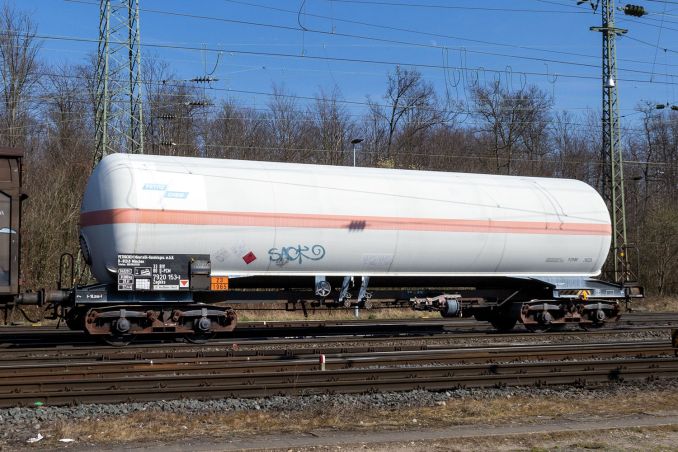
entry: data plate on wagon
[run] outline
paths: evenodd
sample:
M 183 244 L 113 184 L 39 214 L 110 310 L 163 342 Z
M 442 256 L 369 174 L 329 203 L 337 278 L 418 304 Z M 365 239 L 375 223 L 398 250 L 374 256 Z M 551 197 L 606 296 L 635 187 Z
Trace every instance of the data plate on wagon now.
M 194 259 L 209 259 L 209 256 L 200 255 L 170 254 L 118 254 L 118 261 L 117 285 L 119 291 L 190 291 L 190 262 Z

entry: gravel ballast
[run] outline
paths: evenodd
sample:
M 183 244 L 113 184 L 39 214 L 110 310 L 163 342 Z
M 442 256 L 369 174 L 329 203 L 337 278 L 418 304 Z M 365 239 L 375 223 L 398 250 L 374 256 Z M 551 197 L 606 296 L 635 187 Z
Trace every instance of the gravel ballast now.
M 625 397 L 630 394 L 651 391 L 678 390 L 678 379 L 665 379 L 652 382 L 620 383 L 591 388 L 565 387 L 536 388 L 528 387 L 511 387 L 488 389 L 461 389 L 437 392 L 420 390 L 405 392 L 393 392 L 351 395 L 345 394 L 294 396 L 281 396 L 251 399 L 191 400 L 179 400 L 110 404 L 90 404 L 67 407 L 45 405 L 32 408 L 13 408 L 0 410 L 0 422 L 3 426 L 0 435 L 4 439 L 15 438 L 18 431 L 25 437 L 26 432 L 36 431 L 43 425 L 66 420 L 73 422 L 80 420 L 102 419 L 109 416 L 122 416 L 140 412 L 169 412 L 185 414 L 198 414 L 264 410 L 276 412 L 295 412 L 323 409 L 349 409 L 388 410 L 434 406 L 453 399 L 485 399 L 518 397 L 543 398 L 554 398 L 566 400 L 603 398 L 613 396 Z

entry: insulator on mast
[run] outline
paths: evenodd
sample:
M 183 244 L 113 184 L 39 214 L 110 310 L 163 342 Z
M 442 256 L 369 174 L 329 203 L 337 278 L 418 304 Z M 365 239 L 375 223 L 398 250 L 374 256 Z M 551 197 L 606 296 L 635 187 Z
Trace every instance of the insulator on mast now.
M 624 7 L 623 11 L 625 15 L 627 15 L 637 17 L 641 17 L 647 14 L 643 6 L 628 4 Z

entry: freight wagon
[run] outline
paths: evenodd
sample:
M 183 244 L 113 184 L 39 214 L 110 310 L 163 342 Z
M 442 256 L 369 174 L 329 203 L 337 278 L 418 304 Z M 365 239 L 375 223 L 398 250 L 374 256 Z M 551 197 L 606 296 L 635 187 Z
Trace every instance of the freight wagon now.
M 601 271 L 610 247 L 611 225 L 606 205 L 595 189 L 577 180 L 195 158 L 122 154 L 106 156 L 94 169 L 83 197 L 80 222 L 81 253 L 99 284 L 24 295 L 16 288 L 12 302 L 57 305 L 70 326 L 120 341 L 133 335 L 171 332 L 199 340 L 235 328 L 237 315 L 231 306 L 245 302 L 283 302 L 289 305 L 366 306 L 376 302 L 439 311 L 446 317 L 472 315 L 501 329 L 510 329 L 519 321 L 532 329 L 557 327 L 569 323 L 597 326 L 618 316 L 621 302 L 642 295 L 642 289 L 634 285 L 620 285 L 594 279 Z M 20 169 L 20 156 L 5 155 L 4 160 Z M 7 234 L 9 249 L 18 250 L 16 234 Z

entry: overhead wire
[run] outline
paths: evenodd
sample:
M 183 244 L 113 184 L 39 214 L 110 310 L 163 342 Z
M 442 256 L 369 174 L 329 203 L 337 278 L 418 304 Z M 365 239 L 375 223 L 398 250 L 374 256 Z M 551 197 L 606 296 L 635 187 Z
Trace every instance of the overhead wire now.
M 486 45 L 499 46 L 531 51 L 543 52 L 553 54 L 558 54 L 595 59 L 598 60 L 601 55 L 582 54 L 582 53 L 543 48 L 493 41 L 475 39 L 445 34 L 435 33 L 412 29 L 371 23 L 369 22 L 330 17 L 322 15 L 305 12 L 306 16 L 324 19 L 330 19 L 339 22 L 369 27 L 386 30 L 416 34 L 424 36 L 450 39 Z M 262 5 L 250 2 L 238 0 L 224 0 L 225 2 L 247 6 L 255 7 L 273 11 L 278 11 L 296 15 L 296 11 L 268 5 Z M 647 61 L 636 60 L 622 57 L 617 59 L 619 61 L 643 64 L 647 64 Z M 438 46 L 444 49 L 445 46 Z
M 653 62 L 652 67 L 652 72 L 654 73 L 654 69 L 656 64 L 657 57 L 659 50 L 659 45 L 661 40 L 661 36 L 663 28 L 664 22 L 663 23 L 664 17 L 664 15 L 662 15 L 662 20 L 660 28 L 658 33 Z M 664 12 L 666 12 L 666 9 L 667 5 L 668 4 L 664 3 Z M 653 73 L 650 77 L 651 81 L 654 75 L 654 74 Z
M 553 10 L 545 10 L 522 8 L 503 8 L 497 7 L 475 6 L 444 5 L 434 4 L 413 3 L 397 2 L 380 0 L 331 0 L 335 3 L 344 3 L 358 5 L 371 5 L 395 7 L 421 8 L 426 9 L 459 10 L 473 10 L 486 12 L 489 11 L 514 12 L 519 13 L 537 13 L 560 14 L 581 14 L 585 12 L 564 10 L 559 11 Z
M 370 101 L 346 100 L 347 99 L 298 95 L 285 92 L 273 92 L 233 89 L 229 88 L 222 88 L 211 86 L 207 90 L 218 92 L 259 95 L 269 97 L 276 97 L 287 98 L 297 100 L 304 100 L 313 102 L 322 101 L 326 101 L 335 102 L 341 104 L 365 107 L 375 106 L 382 108 L 392 108 L 394 104 L 381 103 Z M 146 85 L 169 88 L 185 88 L 189 86 L 184 81 L 166 80 L 163 81 L 159 80 L 141 80 Z M 62 78 L 88 80 L 86 76 L 75 74 L 63 74 L 42 72 L 37 75 Z M 524 101 L 523 97 L 517 98 L 503 98 L 502 101 Z M 165 95 L 170 97 L 175 96 L 185 98 L 185 94 L 175 94 L 169 93 Z M 569 108 L 572 110 L 590 110 L 589 106 L 579 108 Z M 434 109 L 438 110 L 440 108 L 430 108 L 421 106 L 417 108 L 425 110 L 430 109 Z M 520 109 L 513 108 L 517 111 Z
M 656 49 L 657 45 L 634 37 L 632 36 L 627 35 L 623 38 L 638 42 Z M 668 52 L 678 54 L 678 51 L 667 48 L 661 48 L 664 52 Z M 661 74 L 663 75 L 674 76 L 671 74 Z
M 204 47 L 206 51 L 245 55 L 324 61 L 347 62 L 363 64 L 384 65 L 392 67 L 399 66 L 433 69 L 450 69 L 463 70 L 471 72 L 476 71 L 489 72 L 499 74 L 505 73 L 505 70 L 481 67 L 471 68 L 447 66 L 440 64 L 382 60 L 362 58 L 334 57 L 315 55 L 303 55 L 287 53 L 241 50 Z M 94 43 L 98 42 L 98 39 L 80 37 L 36 34 L 32 37 L 39 39 Z M 186 45 L 153 43 L 146 42 L 140 45 L 148 47 L 166 49 L 200 51 L 204 48 Z M 558 77 L 588 80 L 599 80 L 599 75 L 589 75 L 558 72 Z M 534 76 L 551 76 L 554 74 L 537 71 L 518 71 L 522 74 Z M 617 80 L 638 83 L 655 83 L 644 79 L 621 78 Z M 649 74 L 649 71 L 626 69 L 626 71 L 641 74 Z M 548 59 L 532 58 L 537 61 L 549 62 Z M 580 63 L 576 66 L 595 67 L 584 63 Z M 678 82 L 662 82 L 669 84 L 678 84 Z M 7 35 L 7 32 L 0 32 L 0 35 Z M 673 74 L 657 74 L 671 76 Z M 123 44 L 118 41 L 113 44 Z
M 300 22 L 298 27 L 247 21 L 210 16 L 198 15 L 153 9 L 145 8 L 142 11 L 149 13 L 190 18 L 195 19 L 241 24 L 263 27 L 280 29 L 288 31 L 299 31 L 302 27 Z M 311 33 L 349 38 L 426 48 L 438 50 L 442 47 L 450 49 L 461 50 L 460 48 L 427 44 L 398 40 L 345 33 L 333 31 L 316 30 L 303 26 L 303 33 Z M 516 55 L 507 54 L 469 49 L 464 49 L 466 52 L 471 53 L 489 56 L 497 56 L 549 63 L 598 69 L 598 64 L 583 63 L 559 60 L 551 58 Z M 636 69 L 619 68 L 620 71 L 638 74 L 650 75 L 653 73 L 647 71 Z M 69 2 L 80 3 L 91 5 L 96 5 L 95 3 L 84 0 L 68 0 Z M 301 57 L 318 58 L 315 56 L 308 56 L 303 50 Z M 407 63 L 403 63 L 403 65 L 411 66 L 413 64 Z M 438 66 L 434 66 L 438 69 L 442 69 L 444 67 Z M 401 64 L 396 62 L 388 64 Z M 296 20 L 300 20 L 299 15 Z M 333 59 L 331 56 L 326 58 Z M 233 51 L 223 50 L 227 52 Z
M 678 1 L 670 0 L 644 0 L 648 2 L 659 3 L 670 4 L 674 5 L 678 5 Z

